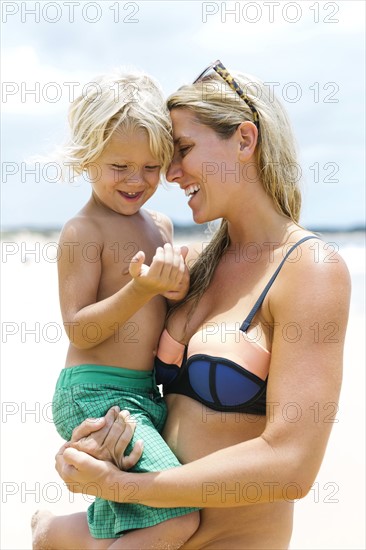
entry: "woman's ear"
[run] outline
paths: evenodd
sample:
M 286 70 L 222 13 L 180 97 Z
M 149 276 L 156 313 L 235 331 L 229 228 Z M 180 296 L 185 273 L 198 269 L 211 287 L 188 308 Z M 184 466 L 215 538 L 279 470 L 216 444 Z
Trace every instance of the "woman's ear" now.
M 245 121 L 239 125 L 236 131 L 236 136 L 239 144 L 238 149 L 238 160 L 241 162 L 248 162 L 254 156 L 255 150 L 257 144 L 258 136 L 258 129 L 253 123 L 249 121 Z

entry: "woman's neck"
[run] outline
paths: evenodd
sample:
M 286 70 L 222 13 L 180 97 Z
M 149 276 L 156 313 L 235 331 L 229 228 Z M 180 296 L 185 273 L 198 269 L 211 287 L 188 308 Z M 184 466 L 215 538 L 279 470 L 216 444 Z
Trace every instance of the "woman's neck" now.
M 238 243 L 244 244 L 253 243 L 260 247 L 264 246 L 268 247 L 269 243 L 275 248 L 286 243 L 292 233 L 303 230 L 299 226 L 286 216 L 277 212 L 274 207 L 265 209 L 254 209 L 248 212 L 244 213 L 237 219 L 232 218 L 228 220 L 228 231 L 231 243 L 234 247 Z

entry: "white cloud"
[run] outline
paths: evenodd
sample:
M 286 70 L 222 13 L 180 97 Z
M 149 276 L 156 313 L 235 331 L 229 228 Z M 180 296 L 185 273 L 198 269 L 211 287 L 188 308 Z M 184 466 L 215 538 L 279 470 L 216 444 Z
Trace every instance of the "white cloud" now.
M 3 50 L 2 57 L 2 109 L 3 113 L 42 115 L 54 114 L 58 110 L 64 108 L 76 94 L 81 92 L 83 86 L 87 80 L 87 75 L 79 70 L 74 74 L 43 63 L 35 49 L 30 46 L 22 46 Z
M 204 49 L 209 45 L 216 43 L 221 55 L 225 53 L 232 56 L 236 52 L 243 57 L 248 58 L 252 55 L 273 54 L 273 44 L 277 50 L 287 48 L 290 55 L 295 45 L 306 40 L 311 50 L 313 38 L 322 36 L 324 41 L 326 35 L 340 35 L 344 33 L 351 34 L 364 31 L 365 9 L 364 2 L 347 0 L 335 2 L 234 2 L 202 2 L 202 25 L 195 37 L 197 44 Z

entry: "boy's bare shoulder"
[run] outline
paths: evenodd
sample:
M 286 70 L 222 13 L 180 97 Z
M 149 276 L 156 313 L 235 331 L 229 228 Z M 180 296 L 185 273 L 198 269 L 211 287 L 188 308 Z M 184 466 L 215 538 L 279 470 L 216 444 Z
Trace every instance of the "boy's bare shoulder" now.
M 99 224 L 96 219 L 91 216 L 87 216 L 80 213 L 67 221 L 63 227 L 60 236 L 60 242 L 67 242 L 92 241 L 97 242 L 102 241 L 102 232 Z
M 153 211 L 149 209 L 144 209 L 151 217 L 154 223 L 159 230 L 162 237 L 165 243 L 172 243 L 173 237 L 173 224 L 170 218 L 161 212 Z

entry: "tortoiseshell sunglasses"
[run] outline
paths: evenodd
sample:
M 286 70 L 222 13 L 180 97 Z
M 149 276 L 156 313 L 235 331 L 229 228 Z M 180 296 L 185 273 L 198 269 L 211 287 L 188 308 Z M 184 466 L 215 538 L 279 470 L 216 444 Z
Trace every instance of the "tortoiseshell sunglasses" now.
M 213 70 L 229 85 L 232 90 L 236 92 L 239 96 L 248 106 L 251 110 L 253 114 L 254 123 L 259 131 L 259 118 L 257 110 L 248 96 L 244 92 L 237 82 L 230 74 L 226 68 L 221 62 L 220 60 L 216 60 L 215 62 L 211 64 L 194 80 L 193 85 L 201 81 L 207 73 Z

